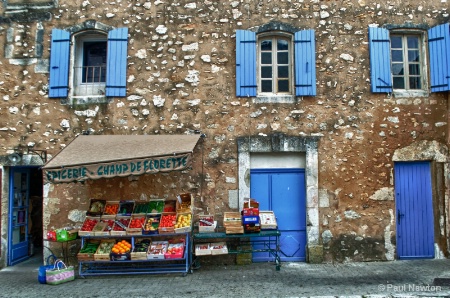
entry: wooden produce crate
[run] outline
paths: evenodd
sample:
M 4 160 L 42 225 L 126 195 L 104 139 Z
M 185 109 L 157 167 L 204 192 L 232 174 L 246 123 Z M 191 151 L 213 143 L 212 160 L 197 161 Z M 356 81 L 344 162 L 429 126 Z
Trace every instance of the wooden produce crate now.
M 192 214 L 190 213 L 177 213 L 177 220 L 174 227 L 174 232 L 177 233 L 186 233 L 191 231 L 192 229 Z
M 126 235 L 128 226 L 131 218 L 130 216 L 117 216 L 115 220 L 115 222 L 113 228 L 110 232 L 111 235 L 116 236 L 121 236 Z
M 228 250 L 227 246 L 225 242 L 218 242 L 216 243 L 210 243 L 210 246 L 211 254 L 214 255 L 228 254 Z
M 144 223 L 146 218 L 145 215 L 132 215 L 128 226 L 126 230 L 126 234 L 129 235 L 142 235 L 142 231 Z
M 142 230 L 142 234 L 145 235 L 157 234 L 161 218 L 161 214 L 150 214 L 146 216 L 146 221 Z
M 100 216 L 103 214 L 106 203 L 106 200 L 98 199 L 91 199 L 90 204 L 90 205 L 87 212 L 86 213 L 87 216 Z
M 94 255 L 96 252 L 100 244 L 100 240 L 86 240 L 83 246 L 78 253 L 77 256 L 78 261 L 93 261 L 94 259 Z
M 162 213 L 161 218 L 160 224 L 158 228 L 158 233 L 161 234 L 170 234 L 175 232 L 174 229 L 175 229 L 176 217 L 176 213 L 174 212 L 169 212 L 165 213 Z
M 81 236 L 94 236 L 93 228 L 94 230 L 94 228 L 100 220 L 100 217 L 98 217 L 86 216 L 85 221 L 84 221 L 82 226 L 78 232 L 78 235 Z
M 242 226 L 237 227 L 237 226 L 235 227 L 225 227 L 225 233 L 228 234 L 243 234 L 244 232 L 244 227 Z
M 106 201 L 106 202 L 105 208 L 103 213 L 104 217 L 105 215 L 116 216 L 119 210 L 120 202 L 121 201 Z
M 260 211 L 259 218 L 260 216 L 260 221 L 261 229 L 264 230 L 273 230 L 277 229 L 277 223 L 276 218 L 273 211 Z
M 102 231 L 96 232 L 95 231 L 95 236 L 107 236 L 111 235 L 110 232 L 113 228 L 115 221 L 116 216 L 114 215 L 103 215 L 101 218 L 100 222 L 103 222 L 105 225 L 104 229 Z
M 131 260 L 147 260 L 147 253 L 149 248 L 151 244 L 151 239 L 149 238 L 138 238 L 140 239 L 136 239 L 134 244 L 133 249 L 130 255 L 131 255 Z
M 238 227 L 242 226 L 242 218 L 240 212 L 224 212 L 224 216 L 223 225 L 225 228 L 230 227 Z
M 148 212 L 149 208 L 149 202 L 136 202 L 134 206 L 134 207 L 132 215 L 141 215 L 145 216 Z
M 131 216 L 134 208 L 134 201 L 120 200 L 119 210 L 117 214 L 119 216 Z
M 105 231 L 106 227 L 107 227 L 107 223 L 102 221 L 101 218 L 100 220 L 95 226 L 92 231 L 95 237 L 96 236 L 102 236 L 109 235 L 109 231 Z
M 200 244 L 196 244 L 195 247 L 195 255 L 200 256 L 207 255 L 211 255 L 210 243 L 202 243 Z
M 217 221 L 214 221 L 214 216 L 212 215 L 199 215 L 199 233 L 209 233 L 214 232 L 217 225 Z
M 164 212 L 165 202 L 163 199 L 153 199 L 155 200 L 150 200 L 148 203 L 148 214 L 159 214 L 163 212 Z M 173 211 L 175 211 L 174 209 Z
M 176 200 L 167 200 L 169 201 L 164 201 L 164 207 L 162 212 L 164 213 L 169 212 L 176 212 Z
M 176 205 L 176 212 L 179 213 L 192 213 L 193 199 L 192 195 L 189 193 L 183 193 L 185 194 L 180 194 L 177 196 Z
M 110 257 L 111 249 L 114 245 L 116 241 L 113 239 L 107 239 L 101 241 L 99 246 L 95 254 L 94 255 L 94 260 L 97 261 L 110 261 Z

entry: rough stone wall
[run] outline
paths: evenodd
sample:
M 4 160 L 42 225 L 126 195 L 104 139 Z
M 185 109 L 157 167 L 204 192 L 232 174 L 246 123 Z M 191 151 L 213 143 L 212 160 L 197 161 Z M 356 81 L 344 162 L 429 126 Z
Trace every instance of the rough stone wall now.
M 395 225 L 392 175 L 394 152 L 417 142 L 434 140 L 441 144 L 447 145 L 448 94 L 444 93 L 431 94 L 427 97 L 398 98 L 385 94 L 371 94 L 367 28 L 372 24 L 411 24 L 431 27 L 448 21 L 448 1 L 403 1 L 373 2 L 361 0 L 335 1 L 302 0 L 256 1 L 117 1 L 107 2 L 91 0 L 62 1 L 51 11 L 52 18 L 48 19 L 46 14 L 23 24 L 12 16 L 4 14 L 0 28 L 0 38 L 6 46 L 0 49 L 1 72 L 0 77 L 0 154 L 7 154 L 18 144 L 33 145 L 54 155 L 78 134 L 86 130 L 94 134 L 180 134 L 200 130 L 206 134 L 203 151 L 204 167 L 195 167 L 192 175 L 182 178 L 185 185 L 203 185 L 202 197 L 197 206 L 199 212 L 213 212 L 219 214 L 229 209 L 229 191 L 238 190 L 236 137 L 282 133 L 289 135 L 320 135 L 319 150 L 319 180 L 321 239 L 324 249 L 325 260 L 385 260 L 395 258 Z M 52 28 L 67 28 L 91 19 L 113 27 L 129 27 L 127 98 L 115 98 L 106 104 L 70 106 L 47 97 L 48 73 L 44 72 L 49 54 L 49 36 Z M 283 22 L 302 29 L 316 29 L 317 96 L 301 98 L 295 103 L 287 104 L 272 103 L 256 104 L 249 98 L 236 98 L 235 93 L 235 30 L 264 25 L 271 21 Z M 90 187 L 86 194 L 82 185 L 51 186 L 48 193 L 49 215 L 64 210 L 48 227 L 67 214 L 85 203 L 83 196 L 97 195 L 97 188 L 105 184 L 99 181 L 87 183 Z M 176 177 L 171 180 L 163 175 L 159 178 L 163 187 L 155 189 L 155 195 L 167 195 L 170 190 L 181 191 Z M 153 186 L 155 182 L 141 182 L 142 178 L 123 189 Z M 74 199 L 70 201 L 54 201 L 60 195 Z M 36 48 L 41 45 L 43 50 L 41 58 Z M 194 192 L 199 196 L 199 188 L 193 187 Z M 42 41 L 38 38 L 43 30 Z

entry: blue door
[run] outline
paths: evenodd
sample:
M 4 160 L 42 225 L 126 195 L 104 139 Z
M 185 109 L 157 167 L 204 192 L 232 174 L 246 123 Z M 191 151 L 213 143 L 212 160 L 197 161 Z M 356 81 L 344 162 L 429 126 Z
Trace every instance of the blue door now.
M 282 255 L 281 261 L 305 261 L 306 257 L 306 203 L 305 174 L 304 169 L 252 169 L 250 186 L 251 197 L 257 200 L 260 204 L 260 210 L 264 210 L 273 211 L 276 217 L 278 228 L 281 233 L 280 242 Z M 253 253 L 253 262 L 273 261 L 273 258 L 267 253 Z
M 395 180 L 395 191 L 396 213 L 397 231 L 396 235 L 397 239 L 397 255 L 399 259 L 415 259 L 434 258 L 434 227 L 432 197 L 430 162 L 399 162 L 394 164 Z
M 12 167 L 10 171 L 10 181 L 9 204 L 9 229 L 8 262 L 9 266 L 14 265 L 28 258 L 29 247 L 28 230 L 28 217 L 29 203 L 29 187 L 30 171 L 26 168 L 18 168 Z

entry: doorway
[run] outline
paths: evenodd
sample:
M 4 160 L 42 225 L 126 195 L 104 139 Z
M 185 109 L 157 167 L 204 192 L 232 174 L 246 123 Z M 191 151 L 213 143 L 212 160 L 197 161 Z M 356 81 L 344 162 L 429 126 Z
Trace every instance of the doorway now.
M 43 242 L 42 229 L 42 213 L 43 193 L 42 170 L 38 167 L 11 167 L 9 179 L 10 186 L 9 191 L 8 250 L 7 265 L 11 266 L 21 262 L 27 259 L 34 254 L 34 249 L 42 247 Z
M 395 184 L 396 217 L 397 227 L 397 255 L 399 259 L 425 259 L 434 258 L 434 223 L 432 197 L 431 171 L 430 162 L 421 162 L 397 162 L 394 164 Z

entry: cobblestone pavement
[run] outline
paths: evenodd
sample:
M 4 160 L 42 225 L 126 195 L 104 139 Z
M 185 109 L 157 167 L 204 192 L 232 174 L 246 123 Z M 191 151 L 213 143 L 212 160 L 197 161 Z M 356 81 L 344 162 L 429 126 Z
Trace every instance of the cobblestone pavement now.
M 372 298 L 391 297 L 450 297 L 450 260 L 421 260 L 334 264 L 282 263 L 281 271 L 277 271 L 273 263 L 257 263 L 249 265 L 204 265 L 185 276 L 181 274 L 135 275 L 119 275 L 99 276 L 82 278 L 78 277 L 74 281 L 55 286 L 38 283 L 38 270 L 42 262 L 41 258 L 34 257 L 20 264 L 0 270 L 0 297 L 159 297 L 259 297 L 350 297 L 355 298 L 368 297 Z M 434 283 L 436 278 L 440 278 L 438 286 Z

